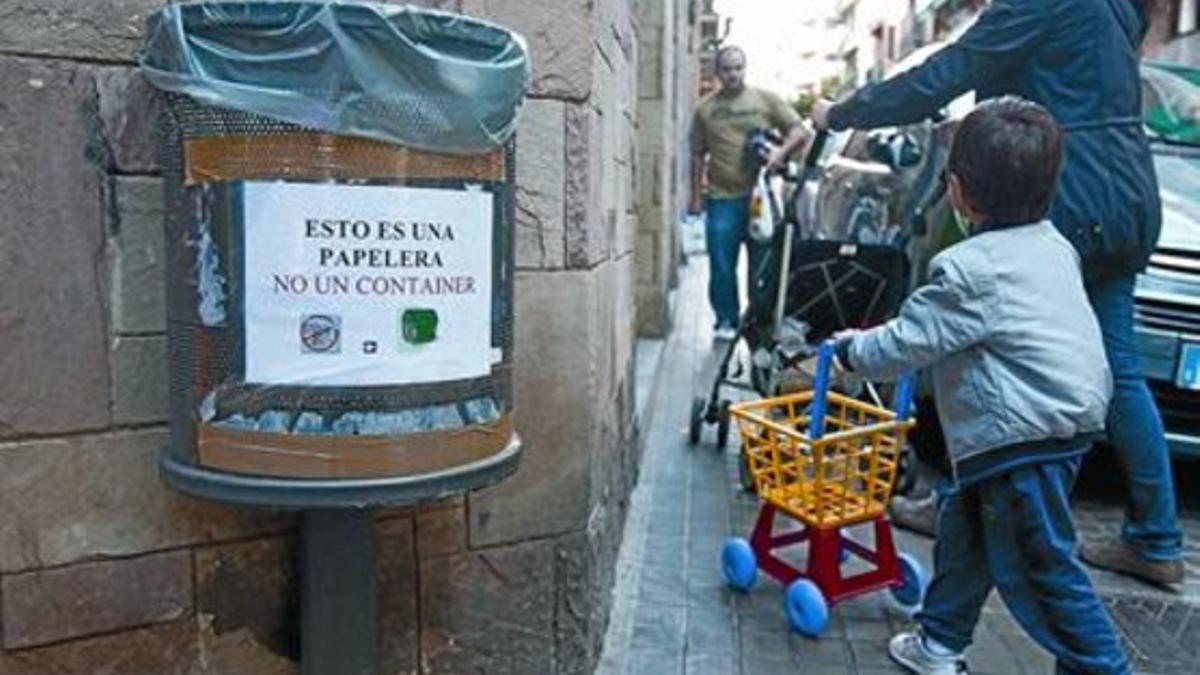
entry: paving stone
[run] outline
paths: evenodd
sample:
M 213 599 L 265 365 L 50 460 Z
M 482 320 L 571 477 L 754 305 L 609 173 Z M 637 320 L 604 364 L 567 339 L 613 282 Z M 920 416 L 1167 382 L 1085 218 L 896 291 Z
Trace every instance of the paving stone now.
M 734 654 L 738 646 L 734 619 L 731 611 L 716 609 L 689 608 L 687 612 L 685 639 L 687 653 L 706 654 Z
M 785 653 L 772 653 L 768 644 L 759 649 L 748 649 L 743 647 L 740 655 L 741 661 L 741 672 L 747 675 L 795 675 L 797 667 L 793 660 Z
M 892 625 L 884 618 L 862 618 L 864 619 L 846 620 L 844 623 L 847 636 L 852 640 L 885 640 L 893 634 Z
M 694 572 L 690 572 L 686 581 L 686 604 L 690 607 L 718 607 L 732 611 L 736 609 L 734 597 L 735 591 L 730 590 L 720 571 L 714 570 L 711 575 L 701 576 Z
M 627 660 L 628 665 L 624 672 L 628 675 L 644 675 L 661 673 L 665 675 L 677 675 L 684 672 L 683 656 L 679 650 L 639 646 L 635 646 L 630 650 Z
M 631 640 L 631 647 L 638 648 L 668 649 L 681 653 L 684 647 L 685 611 L 683 607 L 656 605 L 638 601 L 634 609 Z
M 795 662 L 799 664 L 805 664 L 848 667 L 851 662 L 851 651 L 847 641 L 834 636 L 824 635 L 819 638 L 811 638 L 790 632 L 787 639 L 786 648 Z
M 689 652 L 686 658 L 684 675 L 732 675 L 737 672 L 738 658 L 735 653 L 693 653 Z M 640 675 L 653 671 L 641 671 Z
M 848 642 L 854 665 L 859 666 L 886 666 L 892 663 L 887 651 L 888 639 L 872 639 L 852 640 Z

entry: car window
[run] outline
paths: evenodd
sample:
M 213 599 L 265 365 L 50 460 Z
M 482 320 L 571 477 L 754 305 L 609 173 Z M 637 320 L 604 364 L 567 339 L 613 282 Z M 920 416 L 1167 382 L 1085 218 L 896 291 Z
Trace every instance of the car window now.
M 1152 135 L 1162 140 L 1189 145 L 1200 145 L 1200 69 L 1157 63 L 1149 63 L 1143 66 L 1141 73 L 1143 96 L 1143 113 L 1147 128 Z

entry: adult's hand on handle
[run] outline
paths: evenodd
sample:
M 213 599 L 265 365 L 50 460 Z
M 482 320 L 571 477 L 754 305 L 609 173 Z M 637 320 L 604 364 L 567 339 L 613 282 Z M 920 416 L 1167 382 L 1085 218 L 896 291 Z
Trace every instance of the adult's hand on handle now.
M 829 113 L 835 102 L 828 99 L 822 98 L 816 101 L 813 105 L 810 115 L 813 126 L 817 131 L 824 131 L 829 129 Z
M 704 201 L 702 196 L 695 195 L 690 198 L 687 209 L 688 215 L 696 216 L 701 215 L 704 211 Z

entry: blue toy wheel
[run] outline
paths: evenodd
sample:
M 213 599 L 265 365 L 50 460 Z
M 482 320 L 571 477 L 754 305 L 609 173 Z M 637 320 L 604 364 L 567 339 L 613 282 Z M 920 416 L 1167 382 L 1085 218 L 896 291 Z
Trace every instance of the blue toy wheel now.
M 818 637 L 827 628 L 829 617 L 829 607 L 820 589 L 810 579 L 800 578 L 788 586 L 785 597 L 785 613 L 792 628 L 801 634 L 810 637 Z
M 901 576 L 901 583 L 891 589 L 892 597 L 901 608 L 910 615 L 916 612 L 921 606 L 929 581 L 928 573 L 920 562 L 907 553 L 899 553 L 898 560 Z
M 756 556 L 749 543 L 744 539 L 735 537 L 727 540 L 724 545 L 722 552 L 722 566 L 725 578 L 729 586 L 739 591 L 746 592 L 754 586 L 757 578 L 757 563 Z

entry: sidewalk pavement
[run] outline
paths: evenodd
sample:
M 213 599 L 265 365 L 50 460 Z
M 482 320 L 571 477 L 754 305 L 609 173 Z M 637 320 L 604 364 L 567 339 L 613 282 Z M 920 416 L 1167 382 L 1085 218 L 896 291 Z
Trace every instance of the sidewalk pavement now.
M 726 453 L 715 452 L 713 427 L 706 427 L 700 446 L 688 446 L 686 429 L 691 399 L 711 386 L 714 358 L 704 289 L 708 267 L 696 256 L 682 272 L 674 332 L 668 341 L 639 343 L 639 413 L 644 450 L 640 483 L 635 491 L 619 558 L 613 610 L 597 675 L 670 675 L 875 674 L 901 672 L 886 656 L 887 637 L 911 624 L 882 591 L 842 603 L 833 608 L 828 632 L 817 641 L 791 632 L 783 613 L 783 588 L 763 574 L 750 594 L 741 594 L 726 588 L 718 561 L 723 540 L 732 535 L 747 537 L 760 503 L 737 486 L 737 441 L 732 436 Z M 1126 646 L 1140 673 L 1200 673 L 1200 606 L 1190 594 L 1172 595 L 1137 587 L 1113 575 L 1096 575 L 1122 630 L 1128 624 L 1160 627 L 1142 639 L 1125 630 Z M 1053 672 L 1053 658 L 1025 636 L 993 594 L 967 658 L 974 674 L 1029 674 Z M 931 540 L 897 530 L 897 545 L 931 569 Z M 1102 506 L 1087 511 L 1087 521 L 1104 528 L 1119 522 L 1119 510 Z

